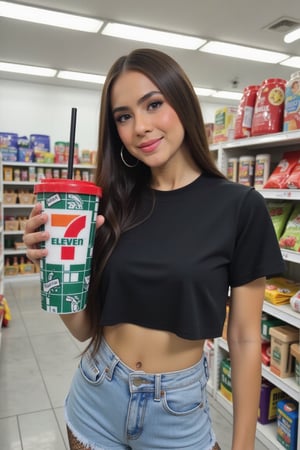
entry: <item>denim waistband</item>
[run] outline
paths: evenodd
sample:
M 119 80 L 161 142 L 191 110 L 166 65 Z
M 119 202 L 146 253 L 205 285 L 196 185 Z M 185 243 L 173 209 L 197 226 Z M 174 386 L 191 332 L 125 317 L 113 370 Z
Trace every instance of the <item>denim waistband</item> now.
M 98 358 L 106 367 L 105 371 L 107 379 L 111 379 L 115 375 L 121 378 L 126 382 L 129 382 L 130 392 L 155 392 L 154 399 L 160 400 L 162 390 L 178 389 L 180 387 L 187 386 L 199 380 L 206 383 L 208 376 L 208 368 L 207 361 L 204 355 L 202 357 L 199 362 L 192 366 L 187 368 L 175 371 L 162 373 L 149 373 L 142 371 L 136 371 L 127 366 L 112 350 L 103 337 L 102 338 L 101 345 L 95 359 L 96 365 Z

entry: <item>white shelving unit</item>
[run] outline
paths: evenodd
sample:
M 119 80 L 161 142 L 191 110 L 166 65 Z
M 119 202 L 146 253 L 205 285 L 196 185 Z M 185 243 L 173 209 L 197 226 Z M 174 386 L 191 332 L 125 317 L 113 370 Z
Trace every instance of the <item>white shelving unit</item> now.
M 1 184 L 0 193 L 0 294 L 3 294 L 3 282 L 4 278 L 3 273 L 3 260 L 4 242 L 3 231 L 4 233 L 3 222 L 3 198 L 2 177 L 2 156 L 0 152 L 0 186 Z M 0 316 L 0 348 L 1 350 L 2 329 L 2 316 Z
M 6 238 L 16 239 L 20 241 L 22 240 L 23 232 L 22 230 L 7 230 L 3 229 L 3 242 L 2 240 L 4 260 L 7 257 L 12 258 L 26 255 L 26 248 L 17 249 L 5 246 L 4 243 Z M 33 204 L 24 204 L 16 203 L 14 204 L 3 204 L 3 217 L 9 216 L 12 217 L 28 217 L 33 207 Z M 34 167 L 37 173 L 39 168 L 59 169 L 59 170 L 68 168 L 66 164 L 35 163 L 31 162 L 26 163 L 22 162 L 15 162 L 5 161 L 3 164 L 3 169 L 10 166 L 13 170 L 17 168 L 22 169 L 32 167 Z M 2 168 L 1 171 L 2 182 L 1 180 L 2 191 L 7 190 L 18 191 L 23 189 L 33 192 L 34 186 L 38 181 L 6 181 L 3 179 Z M 4 277 L 4 281 L 17 282 L 30 281 L 38 279 L 39 273 L 20 275 L 9 275 Z M 77 169 L 81 171 L 86 170 L 91 175 L 94 169 L 94 166 L 87 164 L 76 164 L 74 167 L 74 174 Z
M 300 150 L 300 130 L 295 131 L 285 132 L 242 139 L 226 142 L 211 146 L 210 150 L 216 153 L 216 159 L 221 170 L 226 173 L 228 159 L 231 157 L 238 157 L 248 155 L 254 156 L 263 152 L 271 153 L 271 162 L 275 165 L 286 151 Z M 212 394 L 215 398 L 226 411 L 232 414 L 232 404 L 223 396 L 219 390 L 220 380 L 220 366 L 222 359 L 228 355 L 229 351 L 227 343 L 224 339 L 220 338 L 214 340 L 214 365 Z M 298 402 L 299 414 L 300 417 L 300 388 L 297 384 L 294 377 L 286 378 L 280 378 L 270 371 L 269 367 L 262 365 L 262 376 L 268 380 Z M 299 329 L 299 343 L 300 341 L 300 314 L 292 310 L 289 304 L 279 306 L 273 305 L 265 301 L 263 307 L 264 312 L 274 317 L 278 318 Z M 267 425 L 257 424 L 257 436 L 266 447 L 269 448 L 282 450 L 284 447 L 276 440 L 276 422 Z M 278 189 L 267 189 L 260 191 L 264 198 L 269 199 L 279 199 L 300 201 L 300 190 Z M 296 274 L 297 281 L 300 281 L 300 253 L 287 250 L 282 250 L 283 257 L 291 267 L 293 274 Z M 300 450 L 300 419 L 298 425 L 298 447 Z

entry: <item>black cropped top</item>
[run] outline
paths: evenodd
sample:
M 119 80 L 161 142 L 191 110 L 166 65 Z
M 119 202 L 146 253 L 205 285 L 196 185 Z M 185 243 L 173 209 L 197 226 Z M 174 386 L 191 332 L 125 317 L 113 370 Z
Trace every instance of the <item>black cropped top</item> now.
M 263 276 L 271 276 L 283 273 L 284 265 L 271 220 L 263 197 L 254 189 L 213 176 L 203 174 L 186 187 L 170 191 L 155 191 L 155 207 L 149 218 L 139 225 L 123 233 L 104 270 L 99 294 L 104 302 L 101 325 L 114 325 L 120 323 L 130 323 L 154 329 L 165 330 L 172 332 L 183 338 L 194 340 L 221 336 L 224 321 L 229 286 L 237 287 Z M 145 198 L 145 202 L 150 202 L 150 198 Z

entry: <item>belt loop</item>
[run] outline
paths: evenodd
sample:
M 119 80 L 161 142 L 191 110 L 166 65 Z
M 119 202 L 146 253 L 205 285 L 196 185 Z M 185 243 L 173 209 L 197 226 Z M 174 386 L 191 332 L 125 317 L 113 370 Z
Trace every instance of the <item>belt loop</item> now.
M 161 374 L 156 374 L 155 377 L 155 392 L 154 401 L 158 401 L 159 403 L 161 396 Z
M 111 361 L 110 365 L 107 366 L 106 371 L 106 376 L 109 381 L 111 381 L 113 376 L 114 370 L 116 366 L 119 362 L 120 361 L 118 357 L 114 356 L 113 360 Z

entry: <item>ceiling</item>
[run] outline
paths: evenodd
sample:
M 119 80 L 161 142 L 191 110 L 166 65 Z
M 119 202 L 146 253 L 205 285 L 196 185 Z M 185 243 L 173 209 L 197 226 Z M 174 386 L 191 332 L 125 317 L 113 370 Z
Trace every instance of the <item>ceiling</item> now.
M 300 40 L 288 45 L 283 42 L 284 32 L 268 30 L 269 26 L 281 18 L 287 18 L 300 23 L 300 0 L 281 1 L 245 0 L 125 0 L 33 0 L 26 2 L 21 1 L 15 2 L 77 14 L 180 33 L 283 52 L 300 57 Z M 105 75 L 116 58 L 138 47 L 157 47 L 152 45 L 95 34 L 73 31 L 47 26 L 7 19 L 0 17 L 0 60 L 10 62 Z M 253 84 L 260 84 L 264 79 L 276 77 L 288 79 L 297 69 L 273 64 L 261 63 L 207 54 L 196 51 L 176 49 L 169 47 L 159 47 L 164 51 L 174 57 L 184 68 L 195 86 L 225 90 L 242 91 L 244 87 Z M 38 77 L 31 77 L 0 72 L 0 78 L 49 83 L 53 84 L 79 86 L 91 89 L 100 89 L 95 85 Z

